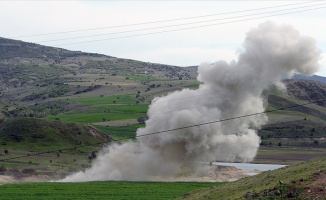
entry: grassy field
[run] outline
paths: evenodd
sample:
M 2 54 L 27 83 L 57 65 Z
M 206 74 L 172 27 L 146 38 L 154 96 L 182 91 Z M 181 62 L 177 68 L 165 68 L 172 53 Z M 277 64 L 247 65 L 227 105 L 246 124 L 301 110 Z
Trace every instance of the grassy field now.
M 95 199 L 97 200 L 102 199 L 118 200 L 137 199 L 147 200 L 173 199 L 182 196 L 193 190 L 206 187 L 219 185 L 223 183 L 180 182 L 176 182 L 172 183 L 168 182 L 86 182 L 82 183 L 35 183 L 13 184 L 0 185 L 0 199 L 5 200 L 29 199 L 33 200 L 38 199 L 74 199 L 79 200 L 86 199 L 84 200 Z
M 0 174 L 7 175 L 20 174 L 20 171 L 26 168 L 33 168 L 37 174 L 43 174 L 49 172 L 54 172 L 56 173 L 62 170 L 64 174 L 70 171 L 78 171 L 84 169 L 90 165 L 90 160 L 89 156 L 101 149 L 102 145 L 100 144 L 108 143 L 109 139 L 105 134 L 97 133 L 99 137 L 94 137 L 89 131 L 95 132 L 96 130 L 88 126 L 87 127 L 77 124 L 68 124 L 56 121 L 53 122 L 45 120 L 32 118 L 14 118 L 0 123 L 0 131 L 1 135 L 0 140 L 0 167 L 4 167 L 3 171 L 0 170 Z M 11 172 L 11 170 L 15 170 L 19 172 Z
M 201 189 L 193 192 L 185 199 L 246 199 L 245 195 L 249 192 L 257 197 L 252 199 L 286 199 L 291 191 L 295 191 L 296 193 L 291 195 L 297 199 L 306 199 L 309 192 L 308 189 L 312 191 L 316 188 L 322 188 L 324 183 L 314 184 L 319 178 L 324 179 L 326 164 L 326 157 L 316 160 L 301 163 L 275 170 L 263 172 L 254 176 L 241 179 L 240 180 L 222 185 L 218 185 L 210 188 Z M 320 199 L 325 199 L 326 195 L 325 192 L 322 192 L 323 198 L 317 198 Z M 267 196 L 268 192 L 274 191 L 276 192 Z M 317 199 L 315 198 L 307 198 L 310 199 Z
M 139 105 L 106 105 L 92 106 L 91 109 L 94 110 L 100 110 L 110 112 L 112 111 L 119 112 L 138 113 L 146 113 L 148 109 L 148 105 L 141 104 Z
M 92 149 L 86 150 L 82 148 L 77 148 L 76 150 L 64 151 L 58 151 L 46 153 L 43 152 L 29 151 L 9 150 L 9 155 L 1 156 L 0 159 L 6 159 L 17 158 L 15 159 L 2 161 L 0 166 L 5 168 L 8 170 L 5 172 L 1 172 L 2 175 L 12 175 L 16 176 L 20 174 L 22 170 L 27 168 L 31 168 L 35 170 L 35 174 L 40 175 L 48 174 L 49 172 L 54 173 L 57 175 L 67 175 L 68 171 L 79 171 L 84 169 L 90 166 L 90 162 L 88 158 L 91 154 L 91 152 L 95 150 L 94 148 Z M 34 175 L 32 174 L 25 174 L 28 175 Z M 26 156 L 30 154 L 32 156 Z M 43 153 L 39 155 L 38 153 Z M 12 171 L 15 170 L 16 172 Z
M 290 165 L 317 158 L 324 157 L 326 152 L 324 148 L 302 148 L 276 147 L 260 147 L 255 158 L 254 163 L 276 164 L 281 164 Z
M 51 120 L 56 120 L 58 119 L 63 122 L 69 122 L 84 123 L 86 124 L 98 122 L 112 120 L 134 119 L 144 116 L 144 113 L 80 113 L 76 114 L 64 113 L 65 114 L 61 114 L 53 116 L 53 115 L 46 117 L 46 119 Z
M 145 124 L 133 124 L 133 125 L 118 127 L 97 126 L 95 126 L 97 129 L 105 133 L 114 139 L 119 140 L 124 140 L 127 138 L 128 138 L 136 136 L 136 131 L 137 129 L 145 126 Z
M 185 88 L 194 89 L 198 89 L 200 84 L 201 83 L 191 83 L 193 84 L 189 84 L 184 86 Z
M 112 121 L 117 120 L 134 119 L 145 116 L 148 108 L 148 104 L 136 104 L 136 101 L 134 95 L 124 94 L 126 95 L 120 95 L 97 97 L 71 98 L 65 101 L 72 101 L 79 104 L 83 105 L 82 109 L 77 109 L 73 111 L 59 114 L 57 115 L 49 115 L 44 119 L 53 120 L 59 120 L 63 122 L 71 122 L 88 124 L 98 122 Z

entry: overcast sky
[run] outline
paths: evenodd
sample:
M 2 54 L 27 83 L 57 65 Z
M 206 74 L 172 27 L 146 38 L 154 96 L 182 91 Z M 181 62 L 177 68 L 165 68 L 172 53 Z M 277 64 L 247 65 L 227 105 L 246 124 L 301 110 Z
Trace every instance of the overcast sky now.
M 326 27 L 326 1 L 307 2 L 303 1 L 163 1 L 76 1 L 27 1 L 12 1 L 0 0 L 0 37 L 10 38 L 73 50 L 98 53 L 124 58 L 134 59 L 149 62 L 168 64 L 180 66 L 189 66 L 198 65 L 202 62 L 214 62 L 218 60 L 225 60 L 229 61 L 236 58 L 247 31 L 268 20 L 280 24 L 290 24 L 303 34 L 308 35 L 315 39 L 318 46 L 324 55 L 320 62 L 322 66 L 321 71 L 317 74 L 326 76 Z M 67 33 L 58 34 L 58 32 L 76 31 Z M 86 31 L 78 31 L 76 30 L 95 29 Z M 40 35 L 38 34 L 57 33 L 48 35 Z M 165 32 L 157 34 L 155 32 Z M 33 37 L 29 35 L 39 35 Z

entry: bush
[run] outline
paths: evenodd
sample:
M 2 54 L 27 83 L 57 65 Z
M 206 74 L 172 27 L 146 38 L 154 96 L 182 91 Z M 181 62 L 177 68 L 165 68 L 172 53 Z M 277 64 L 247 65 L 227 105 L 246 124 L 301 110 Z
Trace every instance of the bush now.
M 22 173 L 25 174 L 33 174 L 37 171 L 35 169 L 31 168 L 26 168 L 22 170 Z
M 0 173 L 3 173 L 7 171 L 7 168 L 3 166 L 0 166 Z

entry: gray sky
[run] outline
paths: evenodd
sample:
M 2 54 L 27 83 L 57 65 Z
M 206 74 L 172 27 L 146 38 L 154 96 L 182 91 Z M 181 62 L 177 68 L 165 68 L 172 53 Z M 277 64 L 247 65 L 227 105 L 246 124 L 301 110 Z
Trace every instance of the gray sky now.
M 308 35 L 316 40 L 317 46 L 321 49 L 323 56 L 320 62 L 322 67 L 318 74 L 326 76 L 326 30 L 325 26 L 326 20 L 326 1 L 307 2 L 303 1 L 187 1 L 82 1 L 75 0 L 69 1 L 11 1 L 1 0 L 0 5 L 0 23 L 2 27 L 0 31 L 0 37 L 10 38 L 73 50 L 98 53 L 124 58 L 134 59 L 149 62 L 168 64 L 180 66 L 187 66 L 198 65 L 202 62 L 214 62 L 221 59 L 229 61 L 236 58 L 237 53 L 248 30 L 268 20 L 280 24 L 285 23 L 293 26 L 303 34 Z M 84 31 L 28 37 L 18 37 L 22 36 L 90 29 L 153 22 L 181 18 L 191 18 L 164 22 Z M 153 34 L 152 32 L 172 31 L 159 34 Z M 251 9 L 256 9 L 249 12 L 237 12 Z M 297 12 L 284 15 L 277 14 L 289 12 Z M 315 9 L 305 12 L 299 10 Z M 67 38 L 85 37 L 77 39 L 69 39 Z M 60 41 L 44 42 L 49 40 L 58 40 Z M 184 29 L 186 30 L 173 31 L 176 29 Z M 267 9 L 258 8 L 275 7 Z M 101 40 L 94 42 L 86 41 Z M 134 30 L 147 29 L 140 31 Z

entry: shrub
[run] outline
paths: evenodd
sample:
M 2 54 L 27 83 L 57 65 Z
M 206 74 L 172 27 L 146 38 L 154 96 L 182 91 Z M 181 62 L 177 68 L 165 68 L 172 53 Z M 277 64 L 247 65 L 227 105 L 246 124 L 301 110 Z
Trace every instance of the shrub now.
M 35 169 L 31 168 L 26 168 L 22 170 L 22 173 L 25 174 L 33 174 L 37 171 Z
M 3 166 L 0 166 L 0 173 L 3 173 L 7 171 L 7 168 Z

